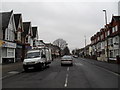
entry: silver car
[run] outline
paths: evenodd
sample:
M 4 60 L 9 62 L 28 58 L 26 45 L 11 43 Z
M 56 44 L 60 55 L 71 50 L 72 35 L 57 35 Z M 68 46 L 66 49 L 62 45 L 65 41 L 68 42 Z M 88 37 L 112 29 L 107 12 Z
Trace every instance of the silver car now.
M 61 66 L 64 65 L 73 65 L 73 57 L 69 55 L 66 55 L 62 57 L 61 60 Z

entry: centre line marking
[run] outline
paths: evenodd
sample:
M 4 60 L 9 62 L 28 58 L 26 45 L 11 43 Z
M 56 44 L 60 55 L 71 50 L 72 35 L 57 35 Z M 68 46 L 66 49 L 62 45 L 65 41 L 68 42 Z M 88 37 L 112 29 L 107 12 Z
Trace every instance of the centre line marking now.
M 69 67 L 68 66 L 67 71 L 69 71 Z
M 68 83 L 68 74 L 66 74 L 66 78 L 65 82 L 64 87 L 67 87 Z

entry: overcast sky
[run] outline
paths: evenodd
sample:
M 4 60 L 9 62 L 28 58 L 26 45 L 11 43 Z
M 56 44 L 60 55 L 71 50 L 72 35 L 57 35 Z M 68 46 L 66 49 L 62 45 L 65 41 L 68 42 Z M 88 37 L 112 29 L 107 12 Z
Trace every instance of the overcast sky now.
M 90 2 L 89 0 L 88 1 L 86 0 L 83 2 L 79 0 L 48 0 L 39 0 L 39 2 L 35 0 L 27 2 L 27 0 L 23 2 L 23 1 L 20 0 L 20 2 L 16 2 L 12 0 L 14 2 L 10 2 L 10 0 L 3 0 L 2 5 L 2 11 L 7 11 L 14 10 L 14 13 L 22 13 L 23 19 L 23 21 L 31 21 L 33 26 L 38 26 L 39 34 L 39 39 L 43 39 L 45 43 L 46 42 L 52 42 L 57 39 L 60 38 L 65 39 L 68 44 L 68 45 L 71 50 L 75 48 L 80 48 L 84 47 L 85 43 L 85 37 L 84 37 L 86 34 L 87 44 L 90 44 L 90 37 L 93 35 L 102 28 L 103 28 L 105 23 L 104 16 L 104 12 L 101 10 L 106 9 L 107 13 L 108 22 L 110 22 L 112 17 L 112 14 L 117 15 L 118 15 L 118 1 L 120 0 L 109 0 L 95 1 L 95 0 Z

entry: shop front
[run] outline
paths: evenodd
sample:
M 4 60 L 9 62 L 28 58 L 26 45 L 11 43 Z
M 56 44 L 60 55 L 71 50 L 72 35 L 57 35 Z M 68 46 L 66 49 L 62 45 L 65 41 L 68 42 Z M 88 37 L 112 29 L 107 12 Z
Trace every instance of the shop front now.
M 15 55 L 16 43 L 6 41 L 5 40 L 3 45 L 2 46 L 2 50 L 1 48 L 2 56 L 1 54 L 2 61 L 0 62 L 5 63 L 15 62 Z
M 4 44 L 3 40 L 0 40 L 0 65 L 2 62 L 2 45 Z
M 17 44 L 16 46 L 15 55 L 16 60 L 15 58 L 16 62 L 21 61 L 22 55 L 22 45 L 21 44 Z

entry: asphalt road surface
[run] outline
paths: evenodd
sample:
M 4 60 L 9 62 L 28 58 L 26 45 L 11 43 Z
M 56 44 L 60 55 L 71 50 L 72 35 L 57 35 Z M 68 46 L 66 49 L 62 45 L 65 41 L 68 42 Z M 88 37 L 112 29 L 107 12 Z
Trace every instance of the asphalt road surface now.
M 112 72 L 97 66 L 93 64 L 91 64 L 87 62 L 82 59 L 78 58 L 74 58 L 74 65 L 72 66 L 61 66 L 60 61 L 60 59 L 57 59 L 52 62 L 49 68 L 44 69 L 46 70 L 40 71 L 36 71 L 32 70 L 29 72 L 23 72 L 21 73 L 5 79 L 4 78 L 2 84 L 3 88 L 118 88 L 118 75 Z

